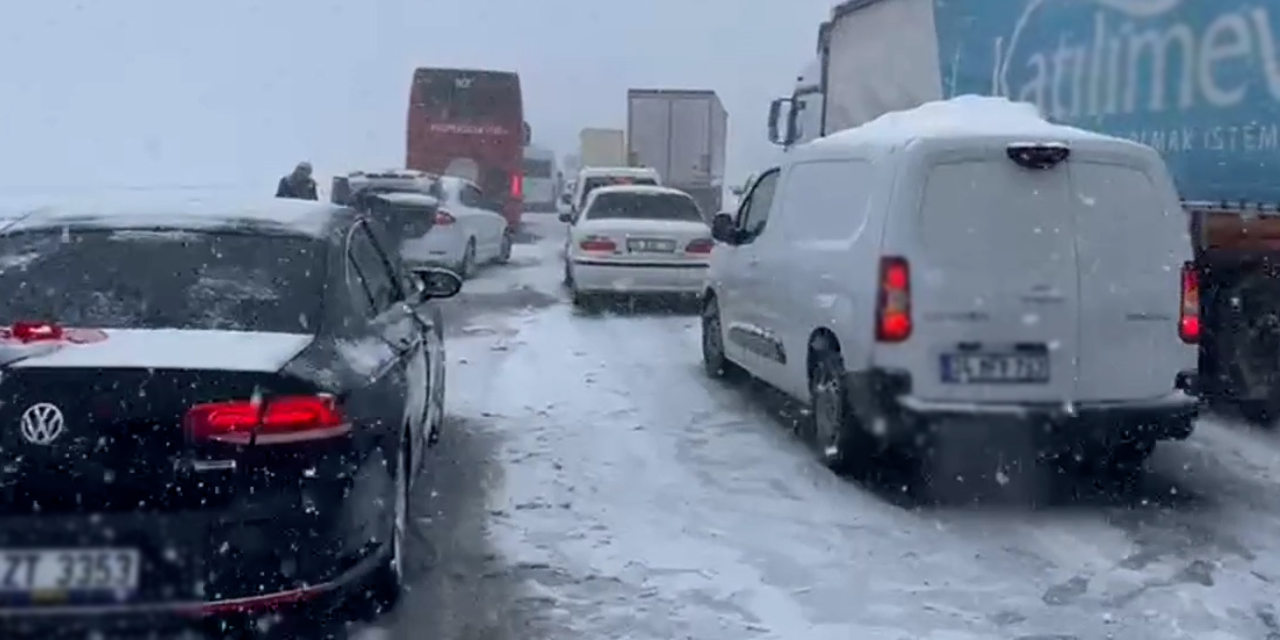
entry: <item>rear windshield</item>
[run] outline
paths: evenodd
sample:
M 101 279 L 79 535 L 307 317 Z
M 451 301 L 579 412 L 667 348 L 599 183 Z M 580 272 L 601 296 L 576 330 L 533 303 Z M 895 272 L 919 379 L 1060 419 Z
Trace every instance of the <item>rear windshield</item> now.
M 551 160 L 526 158 L 523 162 L 523 172 L 526 178 L 551 178 L 553 171 Z
M 20 232 L 0 238 L 0 323 L 46 320 L 77 327 L 210 329 L 271 332 L 312 333 L 317 329 L 323 281 L 324 246 L 320 241 L 296 237 L 180 231 L 132 230 L 94 230 L 65 232 L 61 229 Z
M 595 189 L 603 186 L 624 185 L 644 185 L 653 186 L 657 185 L 656 180 L 646 177 L 616 176 L 593 176 L 585 179 L 583 183 L 583 188 L 582 195 L 584 199 Z
M 942 164 L 934 167 L 928 178 L 921 210 L 923 240 L 931 259 L 947 266 L 969 270 L 1016 270 L 1023 267 L 1042 267 L 1048 259 L 1074 240 L 1062 237 L 1071 234 L 1071 204 L 1066 166 L 1045 170 L 1026 170 L 1003 158 L 999 160 L 979 160 Z M 990 251 L 999 249 L 999 259 L 994 259 Z
M 520 119 L 522 115 L 522 105 L 521 92 L 518 78 L 514 74 L 452 71 L 441 70 L 417 74 L 413 91 L 414 106 L 427 110 L 444 120 L 453 119 L 503 121 Z
M 673 194 L 605 193 L 597 197 L 586 214 L 586 218 L 591 220 L 610 219 L 634 219 L 672 221 L 685 221 L 704 222 L 703 218 L 693 200 L 686 196 Z

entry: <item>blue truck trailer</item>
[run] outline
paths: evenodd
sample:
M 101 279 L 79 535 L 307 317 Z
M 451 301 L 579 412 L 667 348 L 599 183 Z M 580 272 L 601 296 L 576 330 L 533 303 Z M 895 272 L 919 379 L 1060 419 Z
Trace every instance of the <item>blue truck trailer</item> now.
M 1202 336 L 1199 387 L 1207 400 L 1232 404 L 1247 418 L 1271 426 L 1280 414 L 1280 1 L 1212 0 L 849 0 L 836 6 L 819 29 L 816 57 L 799 76 L 793 95 L 773 101 L 769 116 L 769 139 L 785 147 L 862 124 L 881 114 L 963 94 L 997 95 L 1037 104 L 1048 119 L 1140 141 L 1161 151 L 1179 187 L 1201 275 Z

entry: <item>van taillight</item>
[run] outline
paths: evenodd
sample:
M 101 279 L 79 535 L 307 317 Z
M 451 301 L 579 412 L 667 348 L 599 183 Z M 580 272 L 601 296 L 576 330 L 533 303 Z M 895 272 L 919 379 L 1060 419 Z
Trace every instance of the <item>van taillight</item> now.
M 1200 315 L 1200 290 L 1199 275 L 1193 262 L 1185 262 L 1182 268 L 1181 277 L 1181 299 L 1178 332 L 1183 342 L 1190 344 L 1197 343 L 1200 337 L 1201 326 Z
M 511 174 L 511 197 L 515 199 L 522 199 L 523 193 L 523 174 L 516 172 Z
M 913 326 L 911 312 L 910 270 L 906 259 L 899 257 L 883 257 L 880 262 L 879 279 L 879 288 L 876 315 L 877 340 L 881 342 L 903 342 L 911 336 Z
M 310 396 L 287 396 L 259 399 L 223 401 L 196 405 L 188 410 L 185 419 L 186 432 L 194 442 L 211 441 L 243 445 L 256 444 L 267 445 L 319 440 L 344 436 L 351 432 L 351 427 L 334 397 L 326 395 Z

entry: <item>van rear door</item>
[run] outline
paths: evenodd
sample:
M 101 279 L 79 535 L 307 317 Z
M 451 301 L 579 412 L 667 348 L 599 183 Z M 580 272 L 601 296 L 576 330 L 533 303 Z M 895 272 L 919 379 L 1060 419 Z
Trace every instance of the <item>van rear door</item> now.
M 1073 157 L 1069 167 L 1076 205 L 1075 209 L 1081 277 L 1080 374 L 1076 389 L 1079 401 L 1127 400 L 1159 397 L 1172 392 L 1177 371 L 1195 368 L 1195 348 L 1182 342 L 1178 332 L 1181 298 L 1181 268 L 1192 258 L 1186 218 L 1163 171 L 1134 157 Z
M 980 403 L 1064 402 L 1073 398 L 1075 384 L 1078 301 L 1077 270 L 1069 175 L 1063 163 L 1037 168 L 1021 167 L 1003 143 L 980 147 L 967 146 L 934 156 L 927 172 L 916 225 L 920 250 L 909 255 L 912 314 L 917 327 L 902 349 L 911 354 L 912 394 L 922 399 Z

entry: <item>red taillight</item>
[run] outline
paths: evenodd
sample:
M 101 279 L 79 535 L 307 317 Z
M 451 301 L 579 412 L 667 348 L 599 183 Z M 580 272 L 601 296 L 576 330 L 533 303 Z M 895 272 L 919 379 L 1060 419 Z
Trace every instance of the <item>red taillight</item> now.
M 189 409 L 186 415 L 185 426 L 189 437 L 197 441 L 214 441 L 232 444 L 278 444 L 331 438 L 349 434 L 350 426 L 333 396 L 284 396 L 258 400 L 234 401 L 200 404 Z
M 515 199 L 522 199 L 523 193 L 523 176 L 519 173 L 513 173 L 511 176 L 511 197 Z
M 910 269 L 906 259 L 898 257 L 883 257 L 880 262 L 879 281 L 879 289 L 876 320 L 877 340 L 883 342 L 903 342 L 910 337 L 913 327 L 911 312 Z
M 579 248 L 584 251 L 593 252 L 614 252 L 618 249 L 615 242 L 609 238 L 596 236 L 588 236 L 579 242 Z
M 437 225 L 451 225 L 456 222 L 456 218 L 450 213 L 444 210 L 438 210 L 435 215 L 434 224 Z
M 714 241 L 710 239 L 698 239 L 691 242 L 686 246 L 685 250 L 687 253 L 698 254 L 707 254 L 711 253 L 714 246 Z
M 1193 262 L 1187 262 L 1182 266 L 1181 281 L 1181 299 L 1178 331 L 1182 341 L 1189 344 L 1198 343 L 1201 329 L 1200 312 L 1200 288 L 1198 272 Z
M 11 326 L 9 331 L 11 338 L 22 342 L 49 341 L 55 341 L 62 340 L 64 336 L 64 329 L 55 323 L 40 321 L 18 321 Z

